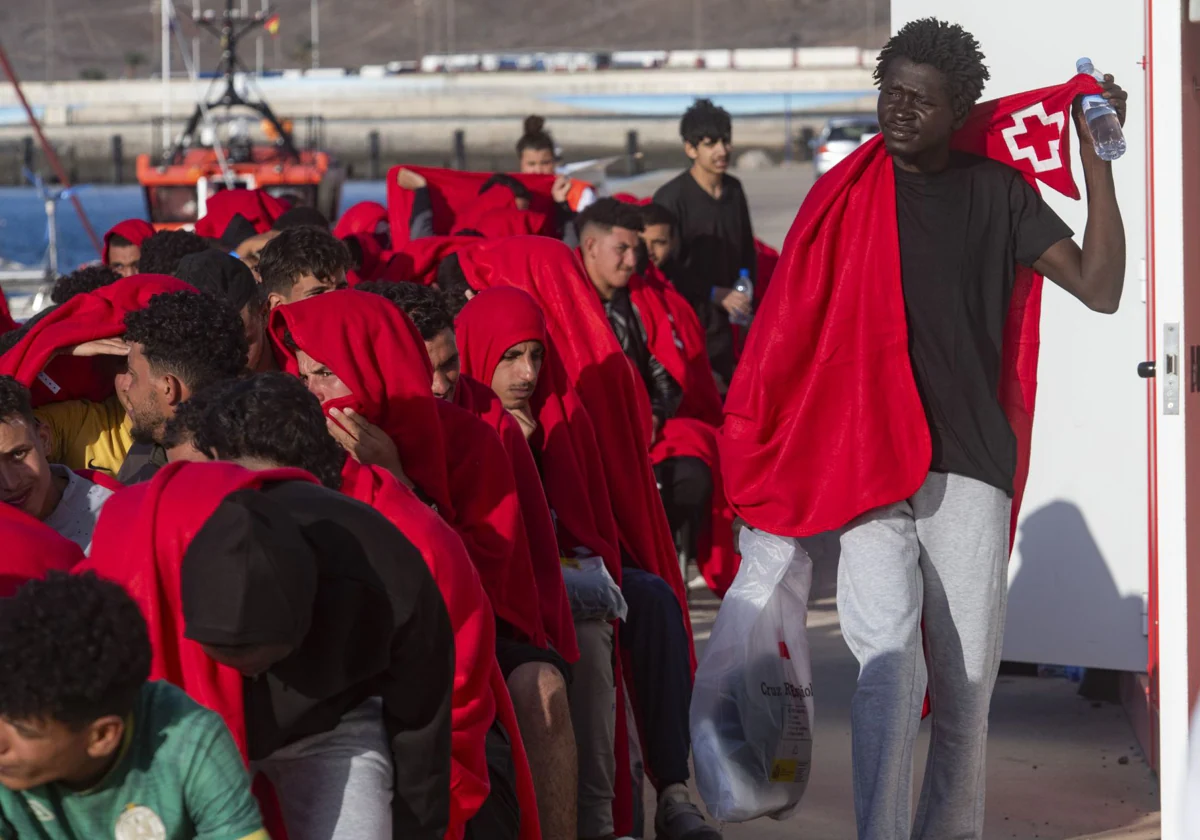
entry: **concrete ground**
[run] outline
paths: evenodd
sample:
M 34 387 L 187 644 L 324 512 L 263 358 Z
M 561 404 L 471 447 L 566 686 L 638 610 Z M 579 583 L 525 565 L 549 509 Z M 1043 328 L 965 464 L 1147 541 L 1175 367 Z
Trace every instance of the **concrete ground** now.
M 1095 705 L 1077 696 L 1075 684 L 1062 679 L 1001 676 L 993 698 L 989 734 L 987 810 L 984 840 L 1155 840 L 1160 837 L 1157 782 L 1142 756 L 1123 710 L 1116 705 Z M 727 840 L 852 840 L 855 836 L 851 772 L 849 708 L 858 668 L 843 640 L 838 625 L 835 601 L 836 563 L 814 555 L 814 584 L 808 624 L 816 705 L 812 778 L 797 816 L 785 822 L 762 820 L 722 828 Z M 757 235 L 778 248 L 812 179 L 810 165 L 737 173 L 746 188 Z M 719 603 L 706 592 L 693 594 L 691 611 L 698 653 L 704 649 Z M 633 192 L 648 194 L 673 173 L 653 173 L 627 186 Z M 928 720 L 918 745 L 914 788 L 919 787 L 928 740 Z M 653 795 L 647 796 L 647 837 L 653 837 Z

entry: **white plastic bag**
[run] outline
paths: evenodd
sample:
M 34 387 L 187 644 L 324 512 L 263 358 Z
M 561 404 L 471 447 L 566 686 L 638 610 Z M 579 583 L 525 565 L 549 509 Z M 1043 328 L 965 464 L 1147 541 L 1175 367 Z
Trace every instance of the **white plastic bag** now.
M 690 723 L 697 786 L 710 814 L 716 819 L 739 823 L 765 815 L 780 820 L 793 815 L 807 786 L 811 768 L 813 705 L 811 666 L 806 630 L 807 604 L 812 578 L 812 561 L 795 540 L 748 529 L 743 527 L 740 539 L 742 558 L 740 570 L 724 599 L 696 674 L 690 711 Z

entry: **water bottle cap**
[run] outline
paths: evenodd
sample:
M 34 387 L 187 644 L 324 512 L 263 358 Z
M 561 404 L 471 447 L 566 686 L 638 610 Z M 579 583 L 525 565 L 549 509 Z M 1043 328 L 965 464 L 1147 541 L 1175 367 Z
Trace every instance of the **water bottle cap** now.
M 1094 66 L 1092 60 L 1087 57 L 1080 57 L 1076 63 L 1076 68 L 1078 73 L 1090 72 L 1086 68 L 1092 68 L 1094 71 Z
M 749 277 L 749 268 L 741 268 L 739 272 L 739 277 Z

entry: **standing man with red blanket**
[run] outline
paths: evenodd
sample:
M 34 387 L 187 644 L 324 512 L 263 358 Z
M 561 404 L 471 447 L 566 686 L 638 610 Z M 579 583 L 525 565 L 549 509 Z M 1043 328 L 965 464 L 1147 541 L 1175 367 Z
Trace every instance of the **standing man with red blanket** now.
M 728 497 L 751 527 L 786 538 L 840 531 L 838 602 L 843 635 L 861 667 L 852 718 L 857 826 L 861 840 L 979 838 L 983 830 L 985 753 L 988 711 L 1002 646 L 1012 514 L 1023 489 L 1033 406 L 1041 275 L 1049 278 L 1096 312 L 1113 313 L 1120 302 L 1125 268 L 1125 241 L 1110 164 L 1098 158 L 1077 105 L 1074 112 L 1089 209 L 1082 251 L 1069 230 L 1026 180 L 1035 178 L 1071 195 L 1067 114 L 1079 94 L 1102 93 L 1124 121 L 1126 95 L 1108 76 L 1101 87 L 1089 77 L 974 107 L 989 76 L 976 40 L 959 26 L 926 18 L 907 25 L 884 47 L 876 70 L 882 138 L 866 145 L 813 188 L 800 211 L 745 352 L 756 364 L 740 368 L 727 397 L 724 460 Z M 933 710 L 933 737 L 914 827 L 911 816 L 912 753 L 927 683 Z

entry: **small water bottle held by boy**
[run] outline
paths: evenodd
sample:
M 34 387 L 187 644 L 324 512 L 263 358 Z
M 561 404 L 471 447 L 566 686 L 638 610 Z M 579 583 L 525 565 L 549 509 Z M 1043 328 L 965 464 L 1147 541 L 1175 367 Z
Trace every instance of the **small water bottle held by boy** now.
M 733 288 L 735 292 L 740 292 L 748 298 L 748 307 L 752 307 L 754 299 L 754 284 L 750 277 L 749 269 L 741 268 L 738 279 Z M 751 323 L 753 316 L 750 312 L 744 313 L 740 311 L 736 311 L 730 315 L 730 323 L 745 327 Z
M 1102 95 L 1085 95 L 1082 100 L 1082 107 L 1093 141 L 1094 149 L 1098 157 L 1107 161 L 1112 161 L 1121 157 L 1126 149 L 1126 144 L 1116 111 Z M 1090 58 L 1083 57 L 1077 60 L 1076 68 L 1078 73 L 1091 75 L 1101 81 L 1104 77 L 1096 71 Z

